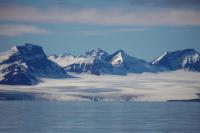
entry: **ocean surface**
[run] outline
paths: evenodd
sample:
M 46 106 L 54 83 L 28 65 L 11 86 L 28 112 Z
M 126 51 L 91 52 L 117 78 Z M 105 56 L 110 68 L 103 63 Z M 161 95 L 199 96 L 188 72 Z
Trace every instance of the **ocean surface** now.
M 200 133 L 200 102 L 68 102 L 34 101 L 0 101 L 0 133 Z

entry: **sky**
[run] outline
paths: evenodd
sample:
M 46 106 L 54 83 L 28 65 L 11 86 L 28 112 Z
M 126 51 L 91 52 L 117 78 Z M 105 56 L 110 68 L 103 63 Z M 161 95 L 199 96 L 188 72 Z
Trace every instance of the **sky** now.
M 193 48 L 200 52 L 200 0 L 42 0 L 14 0 L 10 1 L 6 0 L 0 0 L 0 52 L 7 50 L 15 45 L 22 45 L 25 43 L 30 43 L 40 45 L 42 46 L 47 55 L 55 54 L 68 53 L 79 55 L 84 53 L 89 50 L 100 48 L 110 53 L 114 52 L 121 49 L 125 51 L 130 55 L 150 61 L 156 58 L 166 51 L 181 50 L 187 48 Z

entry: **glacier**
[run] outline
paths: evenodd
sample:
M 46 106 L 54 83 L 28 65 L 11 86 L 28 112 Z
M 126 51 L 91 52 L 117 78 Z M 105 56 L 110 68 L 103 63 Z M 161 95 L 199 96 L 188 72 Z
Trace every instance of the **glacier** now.
M 32 101 L 33 100 L 74 101 L 159 101 L 178 100 L 182 100 L 199 99 L 200 87 L 200 73 L 188 71 L 179 70 L 179 71 L 168 72 L 152 73 L 144 73 L 140 74 L 136 73 L 132 73 L 125 76 L 117 75 L 105 75 L 99 76 L 88 74 L 75 74 L 77 78 L 56 79 L 48 78 L 41 78 L 41 83 L 33 86 L 15 85 L 16 86 L 8 85 L 0 85 L 0 99 L 4 99 L 9 98 L 8 96 L 12 94 L 19 95 L 22 100 L 23 94 L 25 99 L 30 96 Z

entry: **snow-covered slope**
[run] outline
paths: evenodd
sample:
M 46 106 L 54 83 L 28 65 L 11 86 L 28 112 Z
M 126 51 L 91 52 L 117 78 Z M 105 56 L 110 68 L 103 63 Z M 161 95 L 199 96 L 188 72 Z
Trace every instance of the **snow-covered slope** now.
M 86 58 L 82 56 L 76 56 L 69 54 L 65 54 L 67 53 L 60 55 L 52 55 L 48 57 L 48 59 L 56 63 L 62 67 L 64 68 L 72 64 L 77 63 L 85 63 L 83 62 L 87 63 L 92 62 L 92 59 Z
M 69 54 L 65 56 L 49 56 L 49 59 L 55 62 L 64 68 L 68 72 L 85 73 L 89 73 L 98 75 L 105 74 L 124 75 L 128 73 L 133 73 L 152 72 L 162 71 L 164 70 L 156 66 L 150 64 L 143 60 L 139 59 L 138 59 L 127 54 L 122 50 L 120 50 L 111 55 L 110 55 L 106 52 L 105 51 L 100 49 L 95 49 L 97 50 L 92 50 L 85 53 L 85 55 L 81 56 L 73 56 Z
M 122 72 L 124 71 L 124 73 L 134 73 L 151 72 L 155 72 L 160 71 L 159 68 L 155 67 L 151 65 L 145 61 L 131 56 L 127 54 L 122 50 L 120 50 L 115 53 L 109 56 L 106 60 L 110 63 L 111 63 L 114 69 Z
M 55 62 L 64 68 L 67 72 L 84 73 L 88 73 L 92 74 L 99 75 L 106 73 L 112 73 L 112 67 L 109 63 L 105 61 L 105 58 L 109 57 L 107 52 L 99 48 L 94 50 L 88 51 L 83 55 L 81 56 L 75 56 L 68 54 L 64 56 L 63 55 L 57 56 L 49 56 L 48 58 L 53 61 Z
M 109 55 L 107 52 L 99 48 L 89 51 L 88 50 L 85 54 L 86 57 L 92 57 L 96 59 L 104 59 L 108 57 Z
M 164 67 L 170 70 L 176 70 L 181 69 L 195 71 L 200 71 L 200 53 L 199 53 L 193 49 L 187 49 L 180 51 L 180 50 L 172 52 L 166 52 L 161 56 L 152 62 L 153 65 L 155 65 L 159 66 Z
M 115 74 L 113 73 L 112 72 L 112 66 L 107 62 L 101 59 L 94 59 L 92 63 L 75 63 L 70 65 L 65 69 L 68 69 L 70 73 L 71 72 L 82 73 L 86 73 L 98 75 L 107 74 Z
M 66 66 L 76 63 L 77 65 L 77 63 L 81 64 L 83 63 L 87 64 L 94 63 L 92 62 L 96 59 L 106 59 L 104 58 L 108 57 L 108 53 L 106 51 L 102 51 L 104 50 L 97 48 L 99 49 L 90 50 L 92 51 L 87 51 L 84 55 L 78 56 L 72 55 L 68 53 L 66 53 L 59 55 L 51 55 L 47 58 L 55 62 L 61 66 L 64 67 L 68 67 Z
M 16 46 L 7 51 L 0 54 L 0 74 L 1 72 L 0 84 L 23 84 L 30 85 L 34 84 L 38 82 L 37 77 L 51 77 L 56 78 L 65 77 L 69 76 L 65 73 L 64 69 L 55 63 L 49 60 L 43 51 L 43 50 L 40 46 L 36 45 L 28 44 L 27 44 L 20 46 Z
M 75 56 L 67 53 L 60 55 L 54 55 L 47 57 L 41 47 L 37 45 L 27 44 L 20 46 L 16 46 L 5 52 L 0 53 L 0 84 L 25 85 L 30 85 L 38 83 L 38 77 L 58 78 L 69 77 L 69 76 L 66 72 L 84 73 L 88 73 L 98 75 L 106 74 L 117 75 L 125 75 L 129 73 L 157 72 L 169 70 L 176 70 L 181 69 L 195 71 L 200 71 L 200 54 L 193 49 L 187 49 L 180 51 L 171 52 L 167 52 L 152 62 L 148 63 L 144 60 L 133 57 L 129 55 L 122 50 L 120 50 L 110 55 L 103 50 L 99 49 L 92 50 L 87 52 L 81 56 Z
M 152 62 L 150 63 L 152 64 L 156 64 L 165 57 L 168 53 L 168 52 L 169 51 L 165 52 L 159 57 Z
M 80 62 L 74 63 L 66 67 L 66 70 L 70 71 L 68 72 L 84 73 L 88 73 L 97 75 L 108 74 L 115 74 L 112 71 L 112 66 L 106 61 L 104 60 L 108 57 L 108 53 L 107 52 L 99 48 L 94 50 L 88 51 L 84 54 L 86 55 L 81 56 L 85 58 L 85 60 Z

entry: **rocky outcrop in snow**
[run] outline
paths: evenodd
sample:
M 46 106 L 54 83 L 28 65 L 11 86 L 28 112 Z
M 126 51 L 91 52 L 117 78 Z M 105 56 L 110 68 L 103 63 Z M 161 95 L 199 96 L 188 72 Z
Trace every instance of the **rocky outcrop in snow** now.
M 164 67 L 170 70 L 177 70 L 181 69 L 195 71 L 200 71 L 200 53 L 199 53 L 193 49 L 186 49 L 184 50 L 180 50 L 172 52 L 166 52 L 161 56 L 153 61 L 151 64 L 162 67 Z
M 26 45 L 19 46 L 15 46 L 9 50 L 0 54 L 0 84 L 4 84 L 23 85 L 29 85 L 36 84 L 38 81 L 37 77 L 44 77 L 57 78 L 66 77 L 68 76 L 64 70 L 64 69 L 60 67 L 60 66 L 53 62 L 48 59 L 43 50 L 41 46 L 29 44 L 24 44 Z
M 97 49 L 86 52 L 84 55 L 79 56 L 75 56 L 67 53 L 60 55 L 52 55 L 48 57 L 45 54 L 41 46 L 29 44 L 26 44 L 21 46 L 16 46 L 5 52 L 0 53 L 0 84 L 23 85 L 31 85 L 39 83 L 39 78 L 43 77 L 54 78 L 60 78 L 71 77 L 65 72 L 82 73 L 86 73 L 98 75 L 106 74 L 119 75 L 125 75 L 128 73 L 158 72 L 169 70 L 177 70 L 181 69 L 193 71 L 200 71 L 200 54 L 193 49 L 187 49 L 180 51 L 180 50 L 172 52 L 166 52 L 161 56 L 150 63 L 149 63 L 144 60 L 136 58 L 127 54 L 125 51 L 121 50 L 118 51 L 113 54 L 109 54 L 105 51 L 101 49 Z
M 124 73 L 134 73 L 151 72 L 155 72 L 160 71 L 160 69 L 151 65 L 145 61 L 131 56 L 127 54 L 122 50 L 120 50 L 115 53 L 109 56 L 106 60 L 111 64 L 112 64 L 112 65 L 114 69 L 123 72 L 124 70 Z
M 163 70 L 158 67 L 150 64 L 145 61 L 131 56 L 127 54 L 122 50 L 120 50 L 113 54 L 109 55 L 106 51 L 99 49 L 89 51 L 84 54 L 86 55 L 78 56 L 73 56 L 73 58 L 72 59 L 70 54 L 70 56 L 68 55 L 64 57 L 56 56 L 51 56 L 48 58 L 57 63 L 63 67 L 67 72 L 84 73 L 88 73 L 97 75 L 106 74 L 122 75 L 126 75 L 128 73 L 135 73 L 150 72 L 154 72 L 161 71 Z

